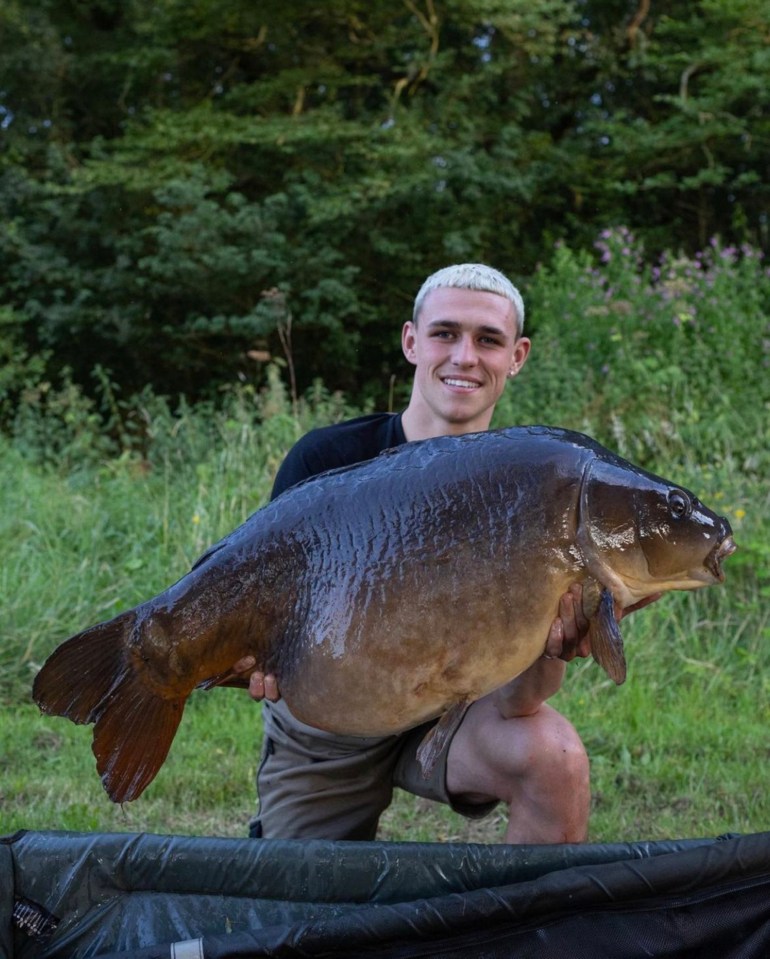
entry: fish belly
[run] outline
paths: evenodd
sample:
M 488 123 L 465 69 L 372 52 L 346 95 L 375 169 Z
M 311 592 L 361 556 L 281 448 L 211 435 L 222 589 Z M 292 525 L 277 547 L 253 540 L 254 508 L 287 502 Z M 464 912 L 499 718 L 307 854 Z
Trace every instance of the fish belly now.
M 548 631 L 557 612 L 561 589 L 537 595 L 537 605 L 523 600 L 517 610 L 515 602 L 477 609 L 471 601 L 422 612 L 418 618 L 404 613 L 384 617 L 380 609 L 341 630 L 314 631 L 308 637 L 302 667 L 281 690 L 290 708 L 302 722 L 338 734 L 373 736 L 398 733 L 439 715 L 456 702 L 475 700 L 510 681 L 534 663 L 544 652 Z

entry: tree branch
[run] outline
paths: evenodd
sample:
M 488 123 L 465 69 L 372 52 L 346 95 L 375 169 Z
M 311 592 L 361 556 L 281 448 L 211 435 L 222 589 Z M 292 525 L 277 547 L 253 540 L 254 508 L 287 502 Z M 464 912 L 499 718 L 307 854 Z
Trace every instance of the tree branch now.
M 627 36 L 629 45 L 632 49 L 636 44 L 636 40 L 638 32 L 642 24 L 649 14 L 651 5 L 651 0 L 640 0 L 639 6 L 627 29 Z

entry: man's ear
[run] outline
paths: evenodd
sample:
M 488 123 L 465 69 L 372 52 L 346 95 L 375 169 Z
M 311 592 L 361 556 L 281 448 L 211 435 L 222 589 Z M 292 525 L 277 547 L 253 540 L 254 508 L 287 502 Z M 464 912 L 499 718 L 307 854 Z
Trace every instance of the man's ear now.
M 412 320 L 404 323 L 402 331 L 402 348 L 404 355 L 409 362 L 416 365 L 417 361 L 416 350 L 416 329 Z
M 526 337 L 521 336 L 516 341 L 510 369 L 508 375 L 509 379 L 515 377 L 521 369 L 526 361 L 530 351 L 531 341 Z

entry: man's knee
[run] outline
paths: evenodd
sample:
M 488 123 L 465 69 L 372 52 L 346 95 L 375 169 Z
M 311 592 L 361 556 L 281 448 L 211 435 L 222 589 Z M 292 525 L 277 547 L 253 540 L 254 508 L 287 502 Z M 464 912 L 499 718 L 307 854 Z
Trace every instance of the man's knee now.
M 529 761 L 524 771 L 524 776 L 541 784 L 547 789 L 558 788 L 573 793 L 578 790 L 587 789 L 589 784 L 589 759 L 584 745 L 576 730 L 566 718 L 554 710 L 549 710 L 532 730 L 528 753 Z
M 590 808 L 590 781 L 588 757 L 584 745 L 570 722 L 550 708 L 540 719 L 529 727 L 525 762 L 507 776 L 505 799 L 509 802 L 510 817 L 505 840 L 510 842 L 581 842 L 586 840 Z
M 451 745 L 447 765 L 447 786 L 451 794 L 464 796 L 474 802 L 495 798 L 509 803 L 521 801 L 523 796 L 545 796 L 547 802 L 556 802 L 558 797 L 587 793 L 589 786 L 589 767 L 587 754 L 578 734 L 570 722 L 545 703 L 534 715 L 503 720 L 492 703 L 482 702 L 463 725 Z

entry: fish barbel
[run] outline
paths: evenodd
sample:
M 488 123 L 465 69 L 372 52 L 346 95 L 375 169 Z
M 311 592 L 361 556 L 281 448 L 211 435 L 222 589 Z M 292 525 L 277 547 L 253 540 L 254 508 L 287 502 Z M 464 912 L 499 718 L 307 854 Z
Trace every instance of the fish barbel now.
M 468 704 L 515 677 L 541 656 L 561 598 L 572 583 L 582 583 L 593 655 L 616 682 L 623 682 L 626 670 L 621 635 L 613 612 L 661 591 L 694 589 L 723 580 L 722 559 L 735 549 L 728 521 L 707 509 L 691 492 L 636 467 L 582 434 L 546 427 L 519 427 L 408 443 L 367 462 L 322 474 L 286 491 L 209 550 L 183 578 L 153 598 L 64 642 L 53 652 L 34 680 L 33 697 L 43 711 L 94 725 L 93 750 L 106 792 L 117 803 L 137 798 L 155 777 L 171 746 L 188 696 L 196 688 L 230 681 L 233 663 L 250 654 L 262 670 L 276 674 L 282 696 L 298 720 L 334 733 L 365 736 L 394 734 L 442 715 L 418 756 L 428 770 Z

